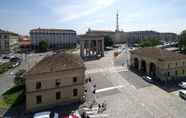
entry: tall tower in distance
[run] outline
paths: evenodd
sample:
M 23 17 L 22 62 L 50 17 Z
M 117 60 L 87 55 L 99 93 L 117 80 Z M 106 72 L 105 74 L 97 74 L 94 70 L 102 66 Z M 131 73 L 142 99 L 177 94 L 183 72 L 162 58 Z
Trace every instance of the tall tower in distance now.
M 117 10 L 116 19 L 116 32 L 120 31 L 119 30 L 119 14 Z

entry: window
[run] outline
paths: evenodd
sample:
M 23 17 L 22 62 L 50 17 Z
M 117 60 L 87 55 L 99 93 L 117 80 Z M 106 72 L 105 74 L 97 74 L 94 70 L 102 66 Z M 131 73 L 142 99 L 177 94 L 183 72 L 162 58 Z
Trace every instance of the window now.
M 59 79 L 57 79 L 56 82 L 56 86 L 59 87 L 60 85 L 61 84 Z
M 182 70 L 183 75 L 186 73 L 184 72 L 186 71 Z
M 168 63 L 168 68 L 170 68 L 170 65 Z
M 5 48 L 9 48 L 9 41 L 7 40 L 6 39 L 4 43 L 5 47 Z
M 36 103 L 39 104 L 42 102 L 42 96 L 38 95 L 37 97 L 36 95 Z
M 4 39 L 7 39 L 7 35 L 4 35 Z
M 0 34 L 0 40 L 2 36 Z
M 76 83 L 77 81 L 77 77 L 73 77 L 73 82 Z
M 176 65 L 177 67 L 177 63 L 176 61 Z
M 170 76 L 170 72 L 168 72 L 167 74 L 168 78 Z
M 73 96 L 77 96 L 78 94 L 78 89 L 73 89 Z
M 59 100 L 61 97 L 61 92 L 56 92 L 56 100 Z
M 183 66 L 185 63 L 186 62 L 183 62 Z
M 37 82 L 36 85 L 36 89 L 40 89 L 41 87 L 41 82 Z
M 178 71 L 176 69 L 175 73 L 176 77 L 178 75 Z

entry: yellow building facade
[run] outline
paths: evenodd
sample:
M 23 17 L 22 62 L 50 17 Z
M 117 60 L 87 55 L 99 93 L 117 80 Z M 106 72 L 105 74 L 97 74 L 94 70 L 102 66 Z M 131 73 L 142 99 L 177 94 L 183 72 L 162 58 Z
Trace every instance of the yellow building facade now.
M 58 105 L 63 105 L 61 104 L 76 102 L 81 101 L 84 91 L 85 68 L 85 67 L 82 60 L 81 59 L 78 55 L 66 54 L 54 54 L 54 55 L 46 57 L 35 66 L 25 75 L 26 81 L 26 110 L 31 111 L 43 109 Z
M 165 81 L 171 80 L 175 80 L 184 79 L 186 76 L 186 56 L 179 53 L 173 52 L 158 48 L 139 48 L 141 49 L 137 49 L 130 52 L 131 53 L 130 58 L 130 67 L 134 69 L 143 74 L 148 75 L 155 78 Z

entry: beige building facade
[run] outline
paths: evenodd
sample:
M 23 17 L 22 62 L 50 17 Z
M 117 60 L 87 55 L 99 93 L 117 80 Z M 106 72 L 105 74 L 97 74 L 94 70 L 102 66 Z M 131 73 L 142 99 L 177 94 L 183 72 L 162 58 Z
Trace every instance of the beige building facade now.
M 177 81 L 184 79 L 186 76 L 186 56 L 175 52 L 172 52 L 158 48 L 142 48 L 135 50 L 131 51 L 130 60 L 130 67 L 134 69 L 141 73 L 148 75 L 154 78 L 154 79 L 158 79 L 164 81 L 175 80 L 179 80 Z
M 64 49 L 75 48 L 76 46 L 76 42 L 77 36 L 76 31 L 69 29 L 48 29 L 38 28 L 36 29 L 32 29 L 30 32 L 30 36 L 32 48 L 37 50 L 39 47 L 39 43 L 42 41 L 46 41 L 48 45 L 48 48 L 51 49 L 55 50 L 60 49 Z
M 93 30 L 89 29 L 86 33 L 85 35 L 94 36 L 104 36 L 102 37 L 107 36 L 108 36 L 112 39 L 115 44 L 123 43 L 127 43 L 127 36 L 126 32 L 122 31 L 116 31 L 118 30 L 114 31 L 100 30 Z
M 26 81 L 26 109 L 29 111 L 33 111 L 51 107 L 53 106 L 60 105 L 67 103 L 77 102 L 82 100 L 82 98 L 84 91 L 85 66 L 84 66 L 83 62 L 79 56 L 78 55 L 66 54 L 54 54 L 54 55 L 46 57 L 41 61 L 34 67 L 25 75 Z
M 18 34 L 11 32 L 0 30 L 0 53 L 7 53 L 14 52 L 17 47 L 18 49 L 18 38 L 19 38 Z

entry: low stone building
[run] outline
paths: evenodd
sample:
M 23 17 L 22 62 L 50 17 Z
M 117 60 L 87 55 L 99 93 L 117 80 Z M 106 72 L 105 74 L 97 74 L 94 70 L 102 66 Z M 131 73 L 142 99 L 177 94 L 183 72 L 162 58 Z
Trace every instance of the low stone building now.
M 130 52 L 131 53 L 130 60 L 130 66 L 141 73 L 151 76 L 155 79 L 159 79 L 163 81 L 174 80 L 184 79 L 186 76 L 186 55 L 182 55 L 182 54 L 165 50 L 158 48 L 139 48 L 141 49 L 137 49 Z
M 73 54 L 68 54 L 65 53 L 61 54 L 56 54 L 49 56 L 46 57 L 37 64 L 29 71 L 25 74 L 26 88 L 26 109 L 29 111 L 33 111 L 42 109 L 57 105 L 60 105 L 66 103 L 76 102 L 81 100 L 84 92 L 85 67 L 83 62 L 80 57 L 80 56 Z

